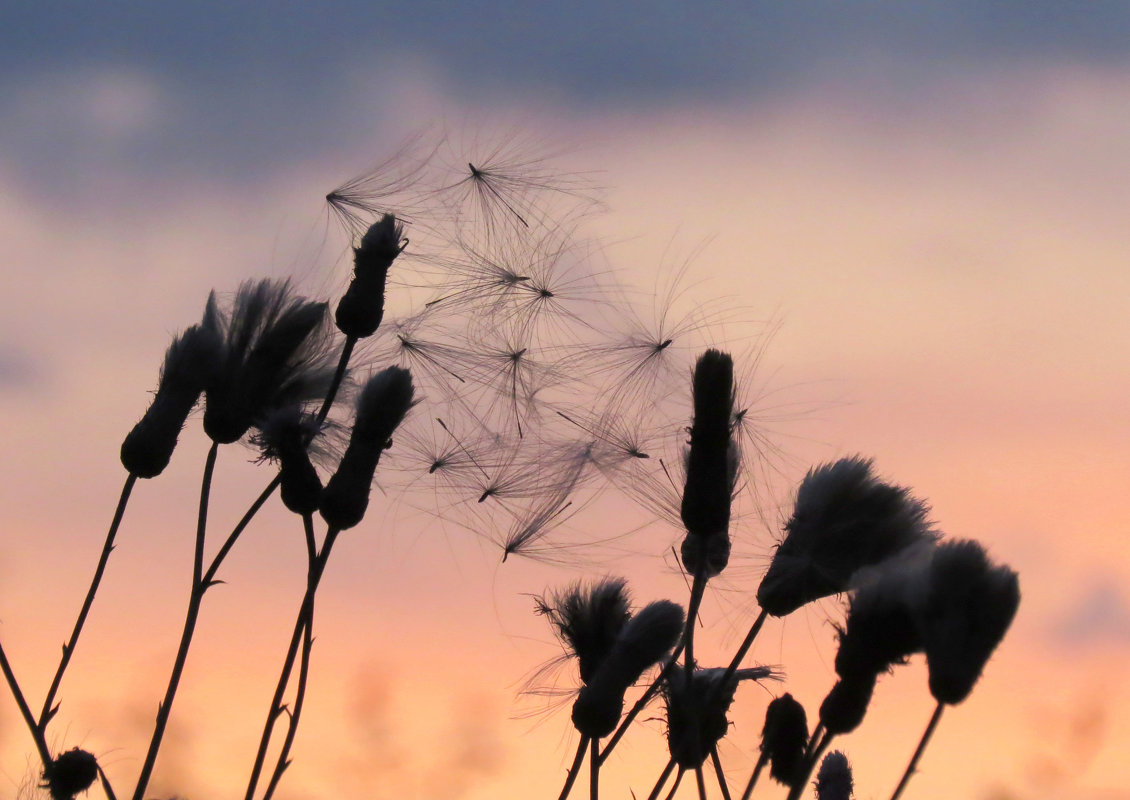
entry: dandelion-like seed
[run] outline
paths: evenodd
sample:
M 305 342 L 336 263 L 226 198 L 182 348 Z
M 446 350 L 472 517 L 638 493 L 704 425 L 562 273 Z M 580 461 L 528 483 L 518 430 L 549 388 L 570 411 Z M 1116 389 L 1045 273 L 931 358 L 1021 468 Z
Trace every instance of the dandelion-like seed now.
M 848 590 L 853 575 L 861 568 L 878 563 L 915 544 L 936 538 L 927 519 L 928 505 L 913 496 L 908 489 L 883 482 L 872 473 L 872 460 L 856 456 L 816 467 L 809 471 L 799 487 L 793 514 L 785 526 L 786 533 L 758 589 L 758 602 L 770 615 L 785 616 L 808 602 Z

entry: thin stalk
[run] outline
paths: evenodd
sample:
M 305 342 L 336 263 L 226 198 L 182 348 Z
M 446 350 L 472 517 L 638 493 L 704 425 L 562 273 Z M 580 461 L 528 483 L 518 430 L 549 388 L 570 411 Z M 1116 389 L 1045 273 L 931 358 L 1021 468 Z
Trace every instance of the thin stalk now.
M 146 757 L 133 796 L 133 800 L 142 800 L 153 770 L 187 658 L 204 594 L 211 582 L 204 581 L 204 551 L 210 490 L 219 446 L 218 442 L 213 442 L 206 459 L 201 487 L 194 554 L 192 587 L 182 635 L 164 698 L 159 706 L 154 730 Z
M 701 764 L 695 767 L 696 783 L 698 792 L 699 800 L 707 800 L 705 781 L 702 767 Z
M 706 584 L 708 579 L 705 573 L 705 564 L 703 563 L 696 572 L 693 580 L 683 640 L 685 656 L 684 660 L 686 685 L 689 690 L 692 680 L 692 675 L 694 667 L 693 642 L 695 623 L 704 593 Z
M 590 743 L 590 800 L 599 800 L 599 771 L 600 767 L 599 752 L 599 738 L 593 737 Z
M 759 758 L 748 782 L 741 796 L 741 800 L 749 800 L 753 790 L 764 767 L 767 762 L 767 758 L 763 753 Z
M 37 723 L 39 729 L 43 732 L 57 709 L 53 707 L 55 698 L 94 600 L 110 556 L 114 548 L 114 541 L 122 520 L 133 487 L 138 477 L 132 473 L 127 476 L 91 583 L 69 638 L 62 648 L 62 655 L 43 704 Z
M 116 796 L 113 790 L 108 778 L 100 765 L 98 765 L 97 768 L 99 779 L 104 792 L 107 796 L 107 800 L 117 800 Z
M 289 764 L 289 754 L 296 736 L 308 684 L 309 668 L 313 642 L 312 630 L 313 620 L 313 604 L 311 604 L 310 613 L 303 631 L 302 649 L 299 660 L 299 673 L 294 704 L 289 716 L 287 732 L 267 788 L 263 796 L 263 800 L 270 800 Z M 317 556 L 314 536 L 312 515 L 307 514 L 303 516 L 304 526 L 311 566 Z
M 751 626 L 746 636 L 722 677 L 716 686 L 723 687 L 733 677 L 762 627 L 768 615 L 763 608 L 754 622 Z
M 559 795 L 558 800 L 566 800 L 567 797 L 580 771 L 589 743 L 589 737 L 582 736 L 573 762 L 567 774 L 565 783 Z
M 32 737 L 45 768 L 51 764 L 52 758 L 48 749 L 43 731 L 39 728 L 15 676 L 2 646 L 0 646 L 0 667 Z
M 685 773 L 685 769 L 680 768 L 676 774 L 675 779 L 669 792 L 666 797 L 666 800 L 673 800 L 675 794 L 681 782 L 682 778 Z
M 277 474 L 254 501 L 234 528 L 215 555 L 203 576 L 203 583 L 209 586 L 216 582 L 215 576 L 219 568 L 243 531 L 281 483 L 281 475 Z
M 347 337 L 333 378 L 325 399 L 317 417 L 319 423 L 324 422 L 334 401 L 343 381 L 351 355 L 357 341 L 357 337 Z
M 891 800 L 898 800 L 914 772 L 915 768 L 940 720 L 945 705 L 939 701 L 913 755 L 899 783 L 891 797 Z
M 314 604 L 314 597 L 334 543 L 339 533 L 339 529 L 329 528 L 321 551 L 310 565 L 306 591 L 296 619 L 295 626 L 276 688 L 266 720 L 245 796 L 245 800 L 252 800 L 264 763 L 275 721 L 283 711 L 282 701 L 292 671 L 304 630 L 312 619 Z
M 722 766 L 716 745 L 711 747 L 710 754 L 724 800 L 732 800 Z
M 671 773 L 675 769 L 676 763 L 673 757 L 667 763 L 656 782 L 653 789 L 649 794 L 647 800 L 657 800 L 658 796 Z M 682 774 L 681 768 L 679 772 L 679 778 Z M 678 782 L 678 777 L 676 780 L 676 787 Z
M 631 708 L 605 747 L 600 757 L 601 764 L 606 760 L 615 746 L 622 738 L 633 721 L 658 691 L 676 665 L 683 650 L 683 645 L 681 642 L 668 658 L 665 665 L 656 678 L 644 693 Z

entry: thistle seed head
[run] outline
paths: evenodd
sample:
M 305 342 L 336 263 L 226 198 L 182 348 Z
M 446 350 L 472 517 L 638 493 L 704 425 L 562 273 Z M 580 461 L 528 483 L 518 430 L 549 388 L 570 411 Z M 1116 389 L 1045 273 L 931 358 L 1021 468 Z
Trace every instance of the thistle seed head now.
M 392 434 L 414 403 L 414 390 L 409 370 L 393 366 L 386 369 L 370 378 L 359 396 L 356 417 L 349 443 L 336 471 L 327 483 L 321 495 L 319 509 L 322 516 L 332 528 L 342 530 L 358 525 L 367 509 L 372 481 L 382 452 L 391 445 Z
M 289 281 L 244 282 L 238 290 L 230 314 L 220 309 L 214 293 L 210 296 L 204 324 L 220 331 L 222 338 L 221 356 L 216 374 L 206 390 L 205 431 L 217 443 L 235 442 L 273 410 L 288 405 L 309 403 L 323 398 L 332 380 L 336 358 L 327 322 L 326 304 L 294 296 Z
M 538 599 L 537 612 L 546 616 L 569 654 L 577 658 L 581 682 L 587 685 L 611 651 L 616 639 L 630 618 L 630 601 L 625 579 L 608 577 L 590 585 L 576 583 L 564 591 Z
M 856 456 L 819 466 L 809 471 L 799 488 L 793 514 L 785 526 L 786 536 L 779 546 L 758 590 L 758 603 L 773 616 L 785 616 L 808 602 L 847 590 L 854 573 L 861 568 L 878 563 L 917 543 L 936 538 L 927 519 L 928 506 L 904 488 L 883 482 L 872 473 L 872 461 Z
M 693 379 L 694 416 L 686 459 L 686 479 L 681 507 L 681 517 L 689 535 L 701 537 L 728 535 L 731 502 L 737 473 L 737 449 L 731 437 L 731 423 L 734 399 L 733 364 L 730 355 L 714 350 L 707 350 L 696 362 Z
M 728 731 L 729 722 L 727 714 L 734 699 L 738 684 L 743 680 L 770 678 L 773 673 L 766 667 L 736 670 L 723 684 L 726 670 L 722 668 L 694 669 L 688 682 L 686 668 L 673 669 L 664 684 L 663 690 L 667 708 L 668 744 L 671 756 L 681 768 L 689 769 L 701 766 L 713 747 Z
M 796 777 L 803 760 L 808 738 L 807 718 L 803 706 L 787 693 L 770 702 L 767 707 L 760 748 L 762 755 L 770 765 L 770 776 L 782 785 L 791 785 Z
M 817 800 L 850 800 L 853 794 L 853 778 L 850 764 L 845 754 L 840 751 L 832 751 L 825 756 L 817 773 L 816 786 Z
M 362 238 L 359 247 L 354 249 L 354 273 L 352 281 L 338 304 L 335 314 L 335 320 L 338 327 L 345 335 L 354 338 L 364 338 L 374 334 L 383 319 L 386 286 L 388 272 L 394 260 L 402 251 L 406 243 L 403 237 L 403 225 L 391 214 L 384 214 L 379 221 L 370 226 Z
M 44 770 L 42 788 L 48 789 L 53 800 L 73 800 L 75 795 L 88 789 L 98 777 L 98 765 L 94 755 L 77 747 L 58 755 Z
M 959 704 L 968 696 L 987 662 L 1009 627 L 1019 606 L 1020 592 L 1017 573 L 1006 566 L 993 564 L 980 544 L 966 539 L 939 544 L 930 563 L 927 594 L 922 610 L 920 623 L 927 659 L 931 694 L 941 703 Z
M 850 678 L 842 678 L 833 687 L 822 703 L 820 710 L 820 720 L 830 734 L 843 734 L 852 731 L 862 722 L 874 690 L 876 675 L 854 675 Z
M 216 367 L 220 349 L 220 339 L 213 329 L 204 325 L 194 325 L 175 338 L 166 353 L 154 399 L 142 418 L 126 436 L 121 447 L 120 458 L 128 472 L 141 478 L 155 478 L 167 467 L 186 419 L 211 379 Z

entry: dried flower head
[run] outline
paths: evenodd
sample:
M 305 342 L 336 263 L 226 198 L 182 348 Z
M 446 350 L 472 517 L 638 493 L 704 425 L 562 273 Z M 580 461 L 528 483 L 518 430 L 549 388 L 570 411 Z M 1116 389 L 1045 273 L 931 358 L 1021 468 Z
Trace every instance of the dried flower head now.
M 95 755 L 76 747 L 59 755 L 44 769 L 42 788 L 48 789 L 53 800 L 72 800 L 75 795 L 88 789 L 98 777 L 98 765 Z
M 873 674 L 854 674 L 850 677 L 840 679 L 825 698 L 820 708 L 820 720 L 829 734 L 845 734 L 857 728 L 864 718 L 874 690 L 877 676 Z
M 803 763 L 808 737 L 807 717 L 803 706 L 788 693 L 770 702 L 767 708 L 760 747 L 762 756 L 770 765 L 770 776 L 782 785 L 792 785 Z
M 625 693 L 645 671 L 659 662 L 672 650 L 681 635 L 685 622 L 684 610 L 675 603 L 664 600 L 651 603 L 632 616 L 619 632 L 606 657 L 579 692 L 572 711 L 573 724 L 583 735 L 595 738 L 607 736 L 614 731 L 623 711 Z
M 578 583 L 572 585 L 566 590 L 538 600 L 537 611 L 546 617 L 569 654 L 577 658 L 581 682 L 587 684 L 610 652 L 617 637 L 630 618 L 630 600 L 624 579 L 608 577 L 589 585 Z
M 851 766 L 845 754 L 840 751 L 832 751 L 825 756 L 817 773 L 816 788 L 817 800 L 850 800 L 853 794 L 853 780 Z
M 921 628 L 927 658 L 931 693 L 940 703 L 959 704 L 968 696 L 992 653 L 1004 636 L 1019 606 L 1020 593 L 1017 573 L 1006 566 L 992 564 L 981 544 L 968 540 L 958 540 L 938 545 L 930 565 L 927 593 L 921 614 Z
M 367 508 L 372 481 L 382 452 L 390 446 L 393 433 L 414 403 L 414 391 L 411 375 L 408 370 L 396 366 L 387 368 L 369 379 L 358 398 L 357 412 L 349 443 L 336 471 L 327 483 L 320 500 L 319 511 L 329 526 L 340 530 L 352 527 L 361 521 Z
M 261 460 L 277 461 L 280 469 L 280 497 L 287 508 L 296 514 L 311 514 L 317 510 L 322 490 L 322 484 L 311 458 L 310 447 L 319 435 L 325 423 L 319 422 L 317 414 L 305 412 L 301 406 L 293 405 L 274 410 L 261 421 L 251 439 L 251 443 L 261 450 Z
M 783 617 L 810 601 L 848 590 L 853 573 L 861 568 L 878 563 L 916 543 L 935 538 L 927 519 L 928 507 L 905 488 L 883 482 L 872 473 L 872 460 L 854 456 L 811 469 L 799 487 L 793 514 L 785 526 L 786 536 L 779 546 L 758 590 L 758 603 L 770 614 Z
M 166 352 L 156 392 L 152 402 L 142 418 L 126 436 L 121 447 L 120 458 L 127 471 L 141 478 L 152 478 L 160 474 L 168 464 L 186 419 L 214 375 L 220 350 L 219 334 L 213 327 L 194 325 L 175 338 Z
M 668 744 L 670 755 L 681 768 L 690 769 L 701 766 L 713 747 L 727 732 L 729 725 L 727 714 L 732 703 L 739 683 L 743 680 L 759 680 L 772 677 L 772 672 L 767 666 L 735 670 L 727 679 L 725 668 L 693 669 L 689 681 L 686 668 L 672 670 L 663 687 L 667 710 Z
M 338 327 L 346 336 L 360 339 L 372 335 L 378 328 L 383 318 L 387 276 L 392 263 L 405 247 L 406 241 L 403 236 L 403 226 L 393 214 L 385 214 L 367 230 L 358 247 L 354 249 L 354 268 L 353 277 L 335 312 L 335 320 Z
M 217 443 L 235 442 L 274 409 L 319 400 L 324 396 L 332 380 L 335 359 L 327 321 L 326 304 L 294 296 L 289 281 L 247 281 L 239 287 L 230 314 L 220 309 L 214 293 L 210 296 L 202 325 L 222 334 L 222 347 L 217 371 L 206 390 L 205 431 Z

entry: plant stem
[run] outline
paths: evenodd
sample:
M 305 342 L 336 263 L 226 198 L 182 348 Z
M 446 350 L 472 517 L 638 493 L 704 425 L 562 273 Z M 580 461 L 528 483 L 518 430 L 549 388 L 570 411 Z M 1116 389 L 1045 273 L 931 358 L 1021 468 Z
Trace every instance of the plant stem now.
M 284 772 L 289 765 L 289 754 L 296 736 L 308 683 L 309 668 L 313 642 L 312 630 L 314 609 L 311 603 L 310 613 L 303 630 L 302 648 L 299 663 L 299 674 L 293 708 L 289 716 L 287 733 L 266 791 L 262 800 L 270 800 Z M 317 557 L 312 515 L 305 514 L 303 520 L 311 567 Z
M 590 743 L 590 800 L 599 800 L 599 771 L 600 767 L 599 752 L 599 738 L 593 737 Z
M 671 773 L 674 769 L 676 765 L 674 758 L 670 758 L 656 782 L 652 791 L 649 793 L 648 800 L 657 800 L 658 796 Z M 681 777 L 682 771 L 680 768 L 679 775 Z M 678 785 L 678 777 L 675 784 Z
M 589 737 L 582 736 L 573 762 L 567 774 L 565 783 L 559 795 L 558 800 L 566 800 L 567 797 L 580 771 L 589 742 Z
M 717 686 L 722 688 L 731 679 L 737 670 L 763 625 L 768 615 L 763 608 L 754 622 L 751 626 L 742 644 L 731 661 Z
M 324 422 L 334 401 L 343 381 L 352 352 L 357 342 L 357 338 L 347 336 L 338 364 L 329 389 L 317 416 L 319 424 Z
M 686 686 L 690 688 L 695 663 L 693 655 L 693 639 L 695 623 L 699 608 L 703 597 L 707 579 L 705 572 L 705 564 L 703 563 L 696 572 L 693 580 L 683 640 L 685 657 L 684 656 Z
M 153 770 L 190 647 L 204 593 L 211 583 L 204 580 L 203 563 L 208 507 L 211 483 L 217 456 L 219 443 L 213 442 L 206 459 L 201 488 L 194 555 L 192 587 L 182 635 L 164 698 L 159 706 L 154 730 L 146 757 L 133 796 L 133 800 L 142 800 Z
M 716 744 L 711 747 L 711 756 L 713 764 L 724 800 L 732 800 L 725 777 Z
M 219 568 L 239 537 L 257 513 L 281 483 L 281 475 L 276 475 L 251 505 L 229 535 L 215 555 L 203 576 L 202 581 L 205 585 L 211 585 L 215 582 L 215 576 Z
M 741 800 L 749 800 L 750 797 L 760 775 L 767 761 L 766 757 L 763 753 L 759 758 L 741 797 Z
M 680 767 L 670 790 L 666 797 L 666 800 L 673 800 L 675 794 L 681 782 L 682 778 L 685 773 L 685 769 Z
M 0 646 L 0 667 L 32 737 L 45 768 L 51 764 L 52 758 L 48 749 L 43 731 L 38 726 L 6 656 L 2 646 Z
M 898 800 L 909 781 L 919 760 L 940 720 L 945 705 L 939 701 L 934 711 L 916 749 L 899 783 L 891 797 L 891 800 Z
M 266 755 L 275 721 L 283 710 L 282 701 L 298 651 L 299 645 L 306 627 L 311 624 L 314 607 L 314 597 L 334 543 L 339 533 L 339 529 L 329 528 L 321 551 L 309 566 L 307 588 L 297 616 L 293 633 L 267 717 L 245 796 L 245 800 L 252 800 L 260 776 L 265 762 Z
M 702 767 L 701 764 L 695 767 L 696 782 L 699 798 L 699 800 L 707 800 L 705 781 Z
M 133 487 L 138 477 L 132 473 L 127 476 L 91 583 L 69 638 L 62 648 L 62 655 L 43 704 L 37 723 L 38 728 L 45 733 L 47 725 L 58 709 L 53 707 L 55 698 L 94 600 L 110 556 L 114 548 L 114 541 L 122 520 Z

